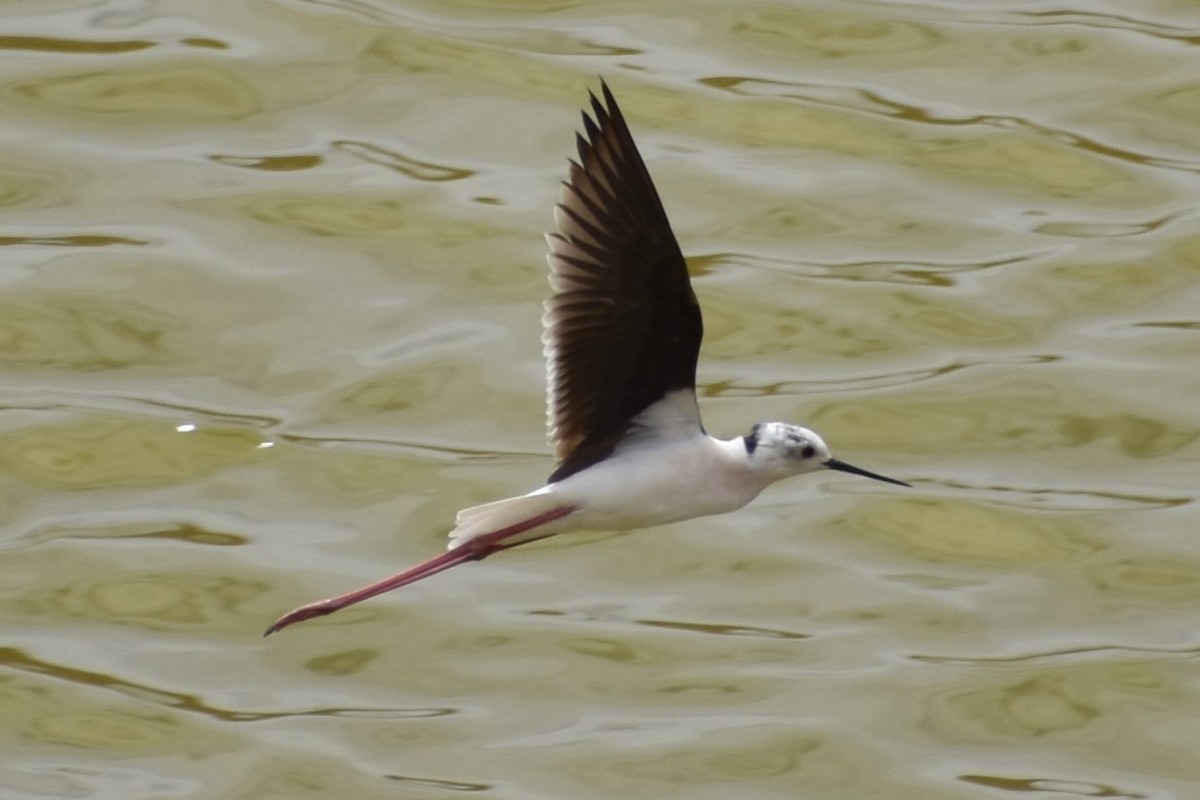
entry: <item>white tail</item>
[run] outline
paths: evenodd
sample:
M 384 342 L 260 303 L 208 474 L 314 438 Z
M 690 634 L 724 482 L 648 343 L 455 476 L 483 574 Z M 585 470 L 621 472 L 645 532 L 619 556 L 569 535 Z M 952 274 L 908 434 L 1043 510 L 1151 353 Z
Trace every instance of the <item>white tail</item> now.
M 500 500 L 460 510 L 456 517 L 456 527 L 448 534 L 450 539 L 447 549 L 454 549 L 477 537 L 517 525 L 560 508 L 563 504 L 543 488 L 529 494 Z M 547 531 L 545 526 L 538 526 L 514 535 L 511 540 L 504 541 L 506 545 L 515 545 L 525 541 L 544 537 L 555 531 Z

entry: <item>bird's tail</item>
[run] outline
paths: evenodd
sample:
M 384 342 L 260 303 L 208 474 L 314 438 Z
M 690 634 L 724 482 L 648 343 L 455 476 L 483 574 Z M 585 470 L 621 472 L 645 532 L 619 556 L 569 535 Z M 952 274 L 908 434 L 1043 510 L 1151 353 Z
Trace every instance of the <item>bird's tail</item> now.
M 567 514 L 550 514 L 565 505 L 543 489 L 529 494 L 500 500 L 460 510 L 455 518 L 456 526 L 449 534 L 448 549 L 456 549 L 477 538 L 506 529 L 519 528 L 523 523 L 550 515 L 546 522 L 513 534 L 504 540 L 504 545 L 508 547 L 550 535 L 558 531 L 549 529 L 553 523 Z

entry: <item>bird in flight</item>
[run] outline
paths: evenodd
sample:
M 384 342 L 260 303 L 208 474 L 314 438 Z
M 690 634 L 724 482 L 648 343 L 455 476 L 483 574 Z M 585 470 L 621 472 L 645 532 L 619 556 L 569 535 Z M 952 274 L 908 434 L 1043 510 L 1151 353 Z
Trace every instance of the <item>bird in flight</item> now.
M 583 132 L 576 135 L 578 161 L 571 161 L 555 216 L 558 231 L 548 235 L 551 295 L 545 304 L 543 342 L 547 362 L 547 425 L 558 463 L 543 487 L 526 494 L 460 510 L 447 551 L 414 567 L 342 595 L 301 606 L 279 618 L 265 631 L 268 635 L 295 623 L 329 614 L 372 597 L 503 550 L 569 531 L 637 529 L 736 510 L 780 479 L 826 468 L 903 486 L 910 485 L 834 459 L 822 438 L 809 429 L 783 422 L 758 423 L 746 435 L 723 441 L 707 434 L 700 420 L 695 388 L 696 367 L 702 336 L 702 317 L 684 259 L 654 185 L 611 90 L 601 82 L 601 99 L 589 92 L 591 113 L 583 112 Z

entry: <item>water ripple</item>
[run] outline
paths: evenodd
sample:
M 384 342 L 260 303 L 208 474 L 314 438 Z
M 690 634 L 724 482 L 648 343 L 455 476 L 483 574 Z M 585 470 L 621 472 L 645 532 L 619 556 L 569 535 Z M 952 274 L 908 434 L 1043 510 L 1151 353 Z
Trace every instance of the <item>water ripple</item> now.
M 334 148 L 366 162 L 386 167 L 416 180 L 426 182 L 442 182 L 463 180 L 474 176 L 476 172 L 467 168 L 454 167 L 416 159 L 378 145 L 360 141 L 344 140 L 333 143 Z
M 1120 789 L 1110 784 L 1053 778 L 1022 778 L 976 774 L 963 774 L 958 777 L 965 783 L 1006 791 L 1030 794 L 1037 793 L 1050 793 L 1054 796 L 1070 794 L 1082 797 L 1103 798 L 1125 798 L 1129 800 L 1143 800 L 1151 795 L 1127 789 Z
M 919 124 L 942 127 L 983 127 L 1007 130 L 1024 129 L 1076 149 L 1122 162 L 1186 172 L 1200 172 L 1200 162 L 1158 156 L 1104 143 L 1093 137 L 1044 124 L 1017 115 L 990 113 L 949 113 L 888 96 L 882 90 L 848 86 L 832 87 L 828 85 L 741 76 L 724 76 L 702 79 L 702 84 L 741 96 L 778 98 L 801 101 L 810 105 L 872 114 Z
M 1171 660 L 1188 661 L 1200 657 L 1200 646 L 1178 647 L 1143 647 L 1128 645 L 1108 644 L 1058 649 L 1010 656 L 943 656 L 923 654 L 915 654 L 910 657 L 913 661 L 933 664 L 975 666 L 1072 662 L 1097 656 L 1120 655 L 1152 655 Z
M 283 712 L 277 711 L 255 711 L 223 709 L 208 705 L 195 695 L 153 688 L 128 681 L 104 673 L 75 668 L 38 659 L 18 648 L 0 647 L 0 667 L 19 672 L 43 676 L 55 680 L 112 691 L 130 698 L 201 715 L 225 722 L 253 722 L 304 717 L 335 717 L 389 719 L 419 719 L 441 717 L 457 714 L 457 709 L 447 707 L 395 708 L 365 707 L 317 707 Z
M 781 630 L 754 626 L 732 625 L 708 623 L 699 623 L 665 620 L 636 619 L 632 621 L 636 624 L 651 627 L 694 633 L 723 636 L 736 636 L 796 640 L 808 639 L 811 635 Z

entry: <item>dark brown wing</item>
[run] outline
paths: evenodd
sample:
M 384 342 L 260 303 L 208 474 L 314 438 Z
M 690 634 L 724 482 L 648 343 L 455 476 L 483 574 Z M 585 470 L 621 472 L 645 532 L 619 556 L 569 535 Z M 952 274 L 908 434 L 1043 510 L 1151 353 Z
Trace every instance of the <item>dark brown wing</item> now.
M 702 315 L 688 276 L 687 267 L 650 176 L 610 90 L 602 83 L 603 104 L 590 93 L 593 118 L 583 113 L 584 135 L 577 135 L 578 163 L 572 161 L 555 217 L 560 232 L 548 236 L 552 294 L 546 303 L 543 338 L 548 365 L 548 425 L 559 463 L 549 480 L 558 481 L 606 458 L 629 429 L 632 418 L 674 390 L 694 390 L 696 364 L 702 336 Z

